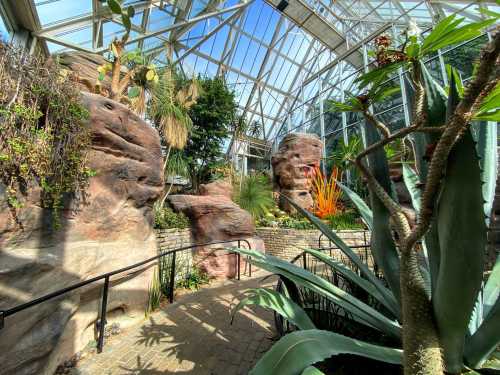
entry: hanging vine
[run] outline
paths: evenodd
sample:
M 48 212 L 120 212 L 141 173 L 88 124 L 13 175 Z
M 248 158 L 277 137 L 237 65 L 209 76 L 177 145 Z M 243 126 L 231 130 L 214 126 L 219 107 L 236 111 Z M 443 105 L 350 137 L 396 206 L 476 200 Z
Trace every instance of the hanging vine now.
M 89 114 L 80 102 L 80 94 L 71 74 L 59 68 L 57 64 L 46 64 L 43 58 L 28 55 L 26 51 L 0 43 L 0 183 L 4 185 L 7 201 L 13 215 L 17 221 L 16 211 L 23 206 L 23 198 L 31 187 L 40 185 L 42 206 L 54 210 L 55 227 L 59 225 L 59 212 L 63 205 L 63 194 L 68 193 L 75 193 L 83 190 L 94 173 L 87 165 L 86 155 L 91 141 L 90 128 L 83 122 Z

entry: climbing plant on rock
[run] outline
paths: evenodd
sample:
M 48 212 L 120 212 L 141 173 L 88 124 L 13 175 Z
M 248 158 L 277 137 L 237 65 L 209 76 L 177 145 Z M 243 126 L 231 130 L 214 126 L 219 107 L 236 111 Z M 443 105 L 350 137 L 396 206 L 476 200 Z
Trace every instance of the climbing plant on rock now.
M 29 188 L 40 185 L 43 205 L 57 212 L 62 208 L 62 198 L 65 193 L 82 191 L 86 185 L 89 177 L 95 173 L 86 165 L 86 154 L 91 140 L 89 128 L 83 121 L 88 117 L 88 112 L 80 102 L 80 94 L 72 80 L 74 76 L 60 69 L 56 64 L 47 65 L 42 58 L 30 56 L 27 52 L 5 44 L 0 44 L 0 182 L 4 186 L 8 204 L 15 218 L 16 210 L 23 206 L 22 196 L 26 194 Z

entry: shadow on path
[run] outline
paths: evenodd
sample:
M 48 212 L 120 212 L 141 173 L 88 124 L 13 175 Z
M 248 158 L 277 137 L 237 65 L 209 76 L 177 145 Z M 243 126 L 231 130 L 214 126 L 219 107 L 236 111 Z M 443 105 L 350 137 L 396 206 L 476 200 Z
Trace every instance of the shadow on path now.
M 102 354 L 83 359 L 78 368 L 81 374 L 125 374 L 129 375 L 184 374 L 201 374 L 226 375 L 247 374 L 263 353 L 272 345 L 275 334 L 273 327 L 273 313 L 257 307 L 246 308 L 237 314 L 232 325 L 230 323 L 230 312 L 237 300 L 245 290 L 261 285 L 272 287 L 275 281 L 274 277 L 260 283 L 264 272 L 258 272 L 257 277 L 239 281 L 228 281 L 211 285 L 191 294 L 180 296 L 176 302 L 149 316 L 143 324 L 128 330 L 122 334 L 111 339 L 107 343 Z

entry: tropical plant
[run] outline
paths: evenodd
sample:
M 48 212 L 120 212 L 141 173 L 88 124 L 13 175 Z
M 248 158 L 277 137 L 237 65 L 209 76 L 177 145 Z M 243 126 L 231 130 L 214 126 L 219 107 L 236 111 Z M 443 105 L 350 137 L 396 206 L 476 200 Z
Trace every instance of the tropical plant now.
M 162 206 L 159 202 L 155 202 L 154 207 L 154 220 L 155 218 L 154 227 L 157 229 L 173 229 L 171 228 L 182 229 L 189 228 L 190 224 L 189 220 L 183 213 L 179 213 L 173 212 L 170 208 Z
M 362 141 L 359 135 L 353 134 L 348 139 L 347 143 L 342 139 L 336 144 L 328 158 L 328 166 L 331 170 L 336 167 L 342 170 L 343 181 L 349 184 L 352 188 L 361 193 L 362 197 L 367 194 L 363 194 L 366 190 L 359 172 L 353 164 L 352 162 L 356 156 L 363 148 Z
M 187 160 L 184 154 L 178 151 L 172 150 L 182 150 L 186 145 L 192 126 L 192 121 L 188 113 L 190 109 L 196 102 L 200 94 L 200 86 L 196 79 L 187 80 L 180 75 L 174 67 L 172 61 L 172 51 L 171 47 L 167 45 L 167 54 L 168 63 L 163 72 L 161 80 L 153 87 L 149 116 L 155 120 L 163 139 L 168 146 L 164 162 L 164 169 L 165 175 L 175 176 L 176 175 L 184 175 L 187 169 Z M 163 205 L 171 189 L 172 183 L 169 189 L 163 196 L 161 200 L 161 205 Z M 171 154 L 173 157 L 171 161 Z
M 377 86 L 399 67 L 406 67 L 410 72 L 413 101 L 413 124 L 394 133 L 370 112 L 367 104 L 378 100 L 371 90 L 359 97 L 352 97 L 348 104 L 339 103 L 338 110 L 362 112 L 365 118 L 363 128 L 365 145 L 354 161 L 366 180 L 370 194 L 370 207 L 354 192 L 343 187 L 356 206 L 371 231 L 371 250 L 378 266 L 383 270 L 386 287 L 352 250 L 323 222 L 293 202 L 289 202 L 320 229 L 358 267 L 361 277 L 318 250 L 305 250 L 368 292 L 383 308 L 375 309 L 301 267 L 251 250 L 232 249 L 250 257 L 253 264 L 282 276 L 288 292 L 264 303 L 302 330 L 283 337 L 258 363 L 251 374 L 300 374 L 312 364 L 335 354 L 350 353 L 393 363 L 403 363 L 405 374 L 430 375 L 460 372 L 473 369 L 478 373 L 500 370 L 500 366 L 493 353 L 499 344 L 500 314 L 499 282 L 500 278 L 500 258 L 484 284 L 484 255 L 487 243 L 487 226 L 494 196 L 496 176 L 496 124 L 479 123 L 471 126 L 472 119 L 496 120 L 500 112 L 498 59 L 500 51 L 500 32 L 494 33 L 492 40 L 482 51 L 475 74 L 462 92 L 457 75 L 453 74 L 448 93 L 432 78 L 421 61 L 424 56 L 441 48 L 478 36 L 483 28 L 496 21 L 491 19 L 462 26 L 463 20 L 451 15 L 442 21 L 423 39 L 409 31 L 407 41 L 400 50 L 392 50 L 387 40 L 378 40 L 385 45 L 377 51 L 379 67 L 359 78 L 360 89 Z M 328 332 L 314 330 L 297 319 L 297 309 L 283 309 L 285 305 L 300 302 L 294 290 L 295 285 L 310 289 L 337 304 L 353 315 L 358 322 L 402 341 L 402 350 L 370 345 Z M 411 194 L 418 221 L 412 223 L 392 192 L 387 159 L 383 147 L 398 139 L 410 138 L 414 146 L 416 170 L 404 164 L 404 179 Z M 255 303 L 261 303 L 259 298 L 250 296 Z
M 347 230 L 362 229 L 364 228 L 362 224 L 359 219 L 359 217 L 354 211 L 344 210 L 346 211 L 339 212 L 333 215 L 327 217 L 328 222 L 331 228 L 335 230 Z
M 152 58 L 144 56 L 140 50 L 126 51 L 125 48 L 129 38 L 132 26 L 131 21 L 135 14 L 135 8 L 131 5 L 124 9 L 121 4 L 122 0 L 107 0 L 107 4 L 109 9 L 112 13 L 120 16 L 122 24 L 125 28 L 125 32 L 120 39 L 116 38 L 110 43 L 109 52 L 111 59 L 97 68 L 98 74 L 97 82 L 91 82 L 87 79 L 76 78 L 79 82 L 87 87 L 90 91 L 120 102 L 128 106 L 140 116 L 144 116 L 146 109 L 148 93 L 151 94 L 152 89 L 159 79 L 156 67 L 152 62 Z M 110 79 L 110 83 L 109 89 L 102 84 L 107 75 Z
M 269 210 L 275 206 L 275 202 L 273 198 L 271 185 L 268 176 L 261 174 L 251 174 L 242 178 L 241 186 L 235 186 L 234 199 L 237 204 L 252 215 L 254 219 L 258 219 L 264 216 Z
M 56 64 L 49 64 L 41 57 L 29 55 L 26 51 L 0 42 L 0 182 L 5 188 L 1 194 L 6 194 L 8 205 L 15 220 L 17 209 L 22 208 L 25 195 L 37 185 L 41 188 L 42 205 L 52 210 L 55 226 L 59 225 L 59 212 L 63 207 L 63 195 L 68 194 L 83 195 L 88 179 L 96 173 L 87 165 L 87 153 L 91 140 L 90 128 L 86 123 L 88 112 L 81 102 L 80 93 L 75 85 L 73 76 Z
M 196 104 L 189 108 L 188 115 L 192 119 L 193 125 L 186 147 L 182 150 L 189 166 L 190 178 L 194 191 L 198 190 L 200 184 L 208 182 L 210 180 L 213 168 L 219 166 L 224 158 L 223 147 L 225 141 L 230 133 L 231 125 L 236 117 L 236 112 L 237 106 L 234 98 L 234 94 L 227 86 L 221 78 L 202 78 L 199 80 L 201 92 Z
M 208 284 L 210 280 L 208 274 L 199 268 L 194 266 L 186 276 L 177 282 L 177 286 L 183 288 L 193 290 L 197 290 L 202 286 L 200 285 Z
M 316 215 L 322 219 L 335 215 L 340 210 L 340 198 L 342 193 L 340 188 L 337 183 L 337 180 L 340 179 L 340 170 L 334 167 L 329 178 L 326 177 L 318 165 L 308 177 L 309 183 L 311 187 L 314 202 L 313 211 Z

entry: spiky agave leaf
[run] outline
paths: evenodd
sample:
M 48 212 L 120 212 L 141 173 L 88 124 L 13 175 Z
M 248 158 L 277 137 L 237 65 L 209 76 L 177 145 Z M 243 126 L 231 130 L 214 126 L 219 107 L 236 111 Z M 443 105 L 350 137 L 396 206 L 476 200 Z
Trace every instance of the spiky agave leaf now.
M 478 159 L 476 155 L 476 147 L 470 130 L 466 132 L 449 155 L 445 178 L 437 212 L 437 219 L 440 248 L 441 252 L 439 273 L 433 295 L 433 306 L 447 370 L 452 373 L 460 372 L 463 364 L 463 355 L 465 335 L 478 293 L 482 283 L 484 260 L 484 250 L 487 242 L 486 227 L 484 218 L 481 173 Z
M 370 193 L 370 204 L 373 214 L 373 228 L 371 236 L 371 250 L 375 261 L 382 270 L 385 278 L 398 303 L 398 309 L 401 301 L 400 288 L 400 266 L 399 255 L 393 238 L 389 212 L 384 204 L 375 194 Z M 390 177 L 388 161 L 386 154 L 381 147 L 367 157 L 368 163 L 368 167 L 375 178 L 386 192 L 394 197 L 393 187 Z M 366 121 L 362 129 L 363 131 L 365 148 L 379 141 L 382 137 L 374 125 Z
M 311 365 L 318 362 L 335 355 L 344 354 L 353 354 L 389 363 L 397 364 L 401 364 L 402 360 L 402 350 L 370 344 L 331 332 L 314 329 L 294 332 L 287 335 L 282 338 L 268 351 L 264 355 L 250 372 L 249 375 L 285 375 L 300 374 Z
M 238 252 L 246 256 L 250 256 L 250 262 L 258 267 L 283 276 L 297 285 L 313 291 L 323 296 L 351 313 L 359 318 L 357 321 L 394 337 L 400 338 L 401 332 L 400 326 L 396 321 L 392 320 L 373 308 L 326 280 L 294 264 L 269 255 L 265 255 L 253 250 L 234 248 L 230 251 Z
M 245 297 L 235 307 L 232 312 L 232 321 L 237 312 L 246 306 L 251 305 L 256 305 L 273 310 L 283 317 L 298 328 L 302 330 L 312 329 L 316 328 L 314 324 L 304 310 L 292 300 L 281 294 L 273 290 L 262 288 L 246 290 Z
M 394 296 L 393 291 L 388 291 L 382 283 L 376 276 L 351 248 L 329 227 L 319 219 L 287 197 L 283 196 L 295 209 L 303 215 L 325 235 L 330 240 L 358 267 L 360 271 L 377 289 L 384 297 L 392 307 L 390 310 L 395 316 L 399 316 L 399 306 Z

